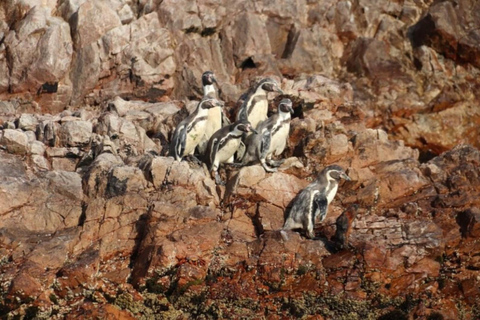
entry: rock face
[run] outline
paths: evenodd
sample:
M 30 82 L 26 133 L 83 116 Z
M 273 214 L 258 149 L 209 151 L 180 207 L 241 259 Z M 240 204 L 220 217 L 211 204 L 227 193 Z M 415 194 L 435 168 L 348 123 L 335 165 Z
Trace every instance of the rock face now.
M 0 315 L 6 319 L 97 318 L 133 319 L 158 317 L 169 319 L 208 318 L 257 318 L 479 319 L 480 151 L 479 3 L 469 0 L 435 2 L 347 1 L 145 1 L 3 1 L 0 3 L 0 284 Z M 199 77 L 207 69 L 215 72 L 227 114 L 233 119 L 238 97 L 257 79 L 268 75 L 277 79 L 295 107 L 284 163 L 276 173 L 266 173 L 261 166 L 220 168 L 227 186 L 217 186 L 204 165 L 175 161 L 166 153 L 173 129 L 202 95 Z M 326 166 L 334 163 L 346 168 L 352 181 L 342 183 L 324 221 L 316 226 L 317 240 L 308 240 L 295 231 L 281 232 L 285 213 L 294 197 Z M 360 206 L 346 248 L 338 251 L 332 241 L 337 217 L 354 202 Z M 282 97 L 274 98 L 269 110 L 273 111 Z

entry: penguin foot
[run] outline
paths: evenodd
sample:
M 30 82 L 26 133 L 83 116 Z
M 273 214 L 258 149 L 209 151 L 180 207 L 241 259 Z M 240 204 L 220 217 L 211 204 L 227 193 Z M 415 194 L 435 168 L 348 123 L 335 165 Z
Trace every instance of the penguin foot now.
M 278 168 L 272 168 L 266 165 L 266 163 L 262 163 L 262 165 L 265 170 L 266 171 L 271 173 L 279 171 L 276 169 Z
M 219 172 L 215 172 L 215 181 L 217 185 L 222 185 L 223 187 L 226 183 L 223 181 L 218 173 Z
M 312 231 L 307 231 L 306 236 L 307 238 L 311 239 L 315 239 L 315 233 Z
M 275 160 L 271 160 L 271 159 L 267 161 L 270 166 L 274 167 L 278 167 L 282 165 L 285 161 L 285 159 Z
M 242 163 L 225 163 L 225 165 L 235 169 L 240 168 L 244 166 Z
M 203 162 L 198 159 L 198 158 L 193 155 L 186 155 L 184 159 L 188 161 L 201 166 Z

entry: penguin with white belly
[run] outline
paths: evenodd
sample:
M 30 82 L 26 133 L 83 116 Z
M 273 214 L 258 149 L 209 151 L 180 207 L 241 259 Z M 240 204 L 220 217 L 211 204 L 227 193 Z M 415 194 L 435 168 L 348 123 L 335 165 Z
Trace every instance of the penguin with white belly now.
M 283 163 L 283 160 L 273 160 L 271 156 L 278 156 L 283 152 L 286 146 L 290 128 L 291 115 L 293 112 L 291 99 L 286 98 L 281 100 L 278 106 L 278 112 L 259 124 L 258 129 L 257 127 L 258 134 L 247 137 L 245 142 L 247 150 L 242 162 L 243 165 L 246 165 L 260 162 L 267 172 L 275 172 L 277 167 Z
M 317 220 L 322 221 L 326 218 L 329 204 L 332 202 L 337 192 L 338 186 L 341 179 L 351 180 L 341 167 L 337 165 L 330 165 L 323 169 L 318 176 L 317 179 L 300 192 L 294 200 L 293 205 L 288 213 L 286 220 L 283 227 L 283 230 L 301 229 L 305 232 L 307 237 L 311 239 L 315 238 L 314 229 L 314 225 Z
M 270 78 L 265 78 L 257 83 L 249 92 L 246 97 L 237 113 L 236 120 L 245 120 L 249 121 L 254 129 L 256 129 L 259 123 L 267 119 L 268 105 L 267 92 L 276 92 L 283 93 L 276 81 Z
M 240 146 L 243 135 L 250 132 L 257 133 L 248 121 L 243 120 L 239 120 L 228 126 L 224 127 L 213 134 L 209 141 L 205 157 L 205 161 L 209 170 L 214 177 L 217 184 L 224 184 L 219 175 L 218 170 L 221 163 L 228 163 Z
M 205 128 L 205 132 L 197 146 L 198 153 L 201 155 L 204 155 L 210 138 L 213 134 L 221 128 L 225 126 L 230 124 L 230 122 L 224 113 L 222 107 L 209 108 L 207 118 L 207 123 Z M 207 71 L 202 74 L 202 84 L 203 88 L 204 98 L 208 97 L 218 99 L 218 94 L 215 88 L 214 83 L 218 83 L 214 74 L 212 71 Z
M 195 149 L 205 134 L 205 129 L 207 125 L 208 115 L 208 110 L 212 108 L 223 107 L 223 103 L 214 98 L 207 97 L 202 98 L 194 112 L 178 124 L 172 136 L 170 147 L 170 156 L 173 156 L 177 161 L 181 161 L 185 155 L 193 155 Z

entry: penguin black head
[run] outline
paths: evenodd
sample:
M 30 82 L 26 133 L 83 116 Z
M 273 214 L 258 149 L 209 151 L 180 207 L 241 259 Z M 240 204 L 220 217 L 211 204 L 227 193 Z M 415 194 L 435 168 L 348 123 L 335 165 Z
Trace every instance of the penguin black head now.
M 278 107 L 279 112 L 289 113 L 287 112 L 289 112 L 293 114 L 293 107 L 292 109 L 293 104 L 291 100 L 287 98 L 283 99 L 282 99 L 279 104 Z
M 208 109 L 216 107 L 223 107 L 224 105 L 222 102 L 216 99 L 208 98 L 204 98 L 200 103 L 199 107 L 203 109 Z
M 236 126 L 236 129 L 247 133 L 249 132 L 253 132 L 253 133 L 257 134 L 257 132 L 248 121 L 241 121 L 243 122 L 239 122 Z
M 212 85 L 212 84 L 217 82 L 215 77 L 214 73 L 210 71 L 207 71 L 202 74 L 202 85 L 204 86 L 208 85 Z
M 341 179 L 344 179 L 351 182 L 351 178 L 344 172 L 343 168 L 337 165 L 330 165 L 323 169 L 321 173 L 320 174 L 325 176 L 328 178 L 330 177 L 338 181 Z
M 283 92 L 276 81 L 270 78 L 265 78 L 258 83 L 257 88 L 261 88 L 266 91 L 269 92 L 275 92 L 275 91 L 283 94 Z

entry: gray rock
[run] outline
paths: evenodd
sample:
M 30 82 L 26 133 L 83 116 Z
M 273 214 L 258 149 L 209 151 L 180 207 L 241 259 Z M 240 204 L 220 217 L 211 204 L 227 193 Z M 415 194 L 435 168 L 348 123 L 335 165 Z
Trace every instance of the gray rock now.
M 33 154 L 34 155 L 44 155 L 46 150 L 46 149 L 45 145 L 41 142 L 36 140 L 29 143 L 29 153 Z
M 36 135 L 34 131 L 26 131 L 24 132 L 27 137 L 29 143 L 31 143 L 35 141 L 36 141 Z
M 121 196 L 129 192 L 139 192 L 143 190 L 147 187 L 147 182 L 144 176 L 142 171 L 138 168 L 130 166 L 119 166 L 113 168 L 110 173 L 108 178 L 108 182 L 106 190 L 106 197 L 108 198 L 116 196 Z
M 5 129 L 2 136 L 0 141 L 2 145 L 6 147 L 7 151 L 11 153 L 20 154 L 25 155 L 28 151 L 28 139 L 27 135 L 23 132 L 18 130 L 10 129 Z
M 151 163 L 149 167 L 150 172 L 149 172 L 152 178 L 154 186 L 157 188 L 159 188 L 164 184 L 166 176 L 170 166 L 173 164 L 174 160 L 172 157 L 156 157 L 151 160 Z
M 79 146 L 83 146 L 87 145 L 90 141 L 92 133 L 92 123 L 88 121 L 69 121 L 62 124 L 59 133 L 60 139 L 60 143 L 65 146 L 74 147 Z
M 13 121 L 9 121 L 5 122 L 3 127 L 5 128 L 3 129 L 15 129 L 16 127 Z
M 46 171 L 50 169 L 50 166 L 48 161 L 44 156 L 37 154 L 33 154 L 31 157 L 33 163 L 37 168 L 38 169 L 42 171 Z
M 15 112 L 15 106 L 12 102 L 8 101 L 0 101 L 0 114 L 11 115 L 13 115 Z M 1 92 L 2 83 L 1 85 L 2 80 L 0 80 L 0 90 Z M 4 77 L 4 78 L 8 80 L 7 77 Z M 0 66 L 0 71 L 1 69 L 1 64 Z
M 23 130 L 25 131 L 30 130 L 35 131 L 37 126 L 38 122 L 37 118 L 33 115 L 31 114 L 22 114 L 18 119 L 18 128 Z
M 75 171 L 77 159 L 67 158 L 52 158 L 51 160 L 51 164 L 52 170 L 59 171 Z
M 108 182 L 108 177 L 110 172 L 113 167 L 125 165 L 120 157 L 110 153 L 102 153 L 95 158 L 93 162 L 88 168 L 88 170 L 83 177 L 83 181 L 84 189 L 85 193 L 89 196 L 101 195 L 105 196 Z
M 50 182 L 54 192 L 60 194 L 73 200 L 83 200 L 83 192 L 81 178 L 79 174 L 74 172 L 58 171 L 52 171 L 47 173 L 46 177 Z
M 68 148 L 62 147 L 50 147 L 52 148 L 47 148 L 46 153 L 47 151 L 47 155 L 49 158 L 56 157 L 81 157 L 82 153 L 80 149 L 75 147 Z

